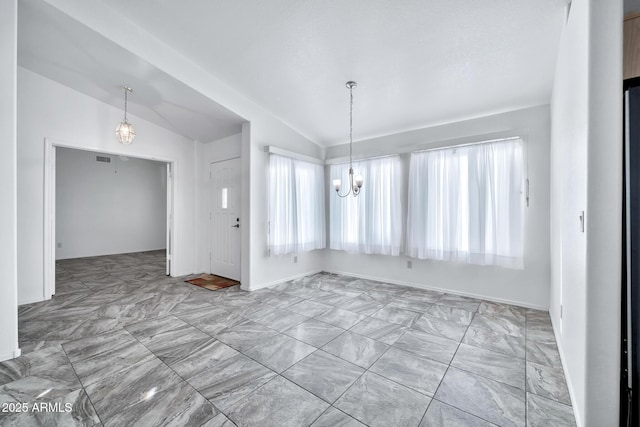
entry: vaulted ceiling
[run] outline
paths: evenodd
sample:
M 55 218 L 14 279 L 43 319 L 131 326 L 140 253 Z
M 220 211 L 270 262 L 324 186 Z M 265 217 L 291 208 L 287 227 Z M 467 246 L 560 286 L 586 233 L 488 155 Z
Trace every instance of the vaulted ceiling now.
M 122 19 L 153 36 L 321 146 L 345 142 L 348 134 L 348 92 L 343 83 L 353 79 L 360 85 L 354 92 L 354 140 L 549 103 L 558 47 L 567 0 L 503 0 L 481 1 L 455 0 L 246 0 L 238 1 L 216 0 L 101 0 L 100 4 L 119 12 Z M 132 98 L 132 112 L 150 117 L 193 139 L 208 141 L 234 131 L 243 119 L 129 53 L 124 46 L 118 46 L 60 12 L 43 0 L 20 0 L 19 64 L 102 100 L 121 106 L 121 95 L 116 88 L 125 80 L 141 87 Z
M 134 92 L 129 96 L 129 112 L 191 139 L 207 142 L 240 132 L 243 119 L 220 105 L 114 43 L 52 7 L 39 0 L 19 1 L 18 59 L 19 65 L 99 100 L 123 109 L 124 94 L 120 87 L 125 84 L 133 88 Z

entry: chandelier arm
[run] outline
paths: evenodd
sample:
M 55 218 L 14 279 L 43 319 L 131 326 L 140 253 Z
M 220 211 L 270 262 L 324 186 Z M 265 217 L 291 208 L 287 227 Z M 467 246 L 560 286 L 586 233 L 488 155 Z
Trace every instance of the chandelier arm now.
M 339 196 L 339 197 L 344 198 L 350 195 L 351 193 L 351 187 L 348 192 L 346 194 L 342 195 L 338 192 L 335 193 Z
M 353 185 L 353 170 L 350 166 L 349 177 L 349 189 L 347 193 L 343 195 L 340 194 L 339 191 L 336 191 L 336 193 L 339 197 L 344 198 L 348 196 L 352 193 Z M 353 194 L 356 195 L 355 191 L 354 190 Z

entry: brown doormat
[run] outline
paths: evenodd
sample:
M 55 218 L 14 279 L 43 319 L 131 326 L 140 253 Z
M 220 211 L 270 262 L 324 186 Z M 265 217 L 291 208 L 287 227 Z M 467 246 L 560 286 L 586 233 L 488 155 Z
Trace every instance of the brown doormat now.
M 204 288 L 211 290 L 215 290 L 223 288 L 229 287 L 240 284 L 240 282 L 234 280 L 219 276 L 210 274 L 203 274 L 198 278 L 187 280 L 185 282 Z

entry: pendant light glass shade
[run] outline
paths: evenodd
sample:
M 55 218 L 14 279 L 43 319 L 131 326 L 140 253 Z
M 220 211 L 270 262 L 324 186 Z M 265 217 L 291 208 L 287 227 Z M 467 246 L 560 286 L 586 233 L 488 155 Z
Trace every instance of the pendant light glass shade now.
M 136 135 L 135 131 L 133 127 L 127 120 L 127 110 L 128 94 L 134 91 L 126 85 L 121 87 L 125 94 L 124 117 L 123 121 L 118 125 L 115 132 L 118 140 L 121 144 L 128 145 L 132 143 Z
M 132 143 L 136 135 L 132 125 L 127 121 L 125 120 L 119 124 L 115 132 L 118 140 L 121 144 L 128 145 Z
M 355 175 L 354 182 L 355 186 L 358 188 L 358 192 L 361 187 L 362 187 L 363 183 L 363 176 L 361 175 Z

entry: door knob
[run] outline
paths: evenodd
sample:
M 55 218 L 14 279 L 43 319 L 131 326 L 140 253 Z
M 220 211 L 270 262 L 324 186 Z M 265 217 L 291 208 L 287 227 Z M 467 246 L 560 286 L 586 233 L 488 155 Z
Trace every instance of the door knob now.
M 239 224 L 235 224 L 235 225 L 230 226 L 234 228 L 239 228 L 240 227 Z

